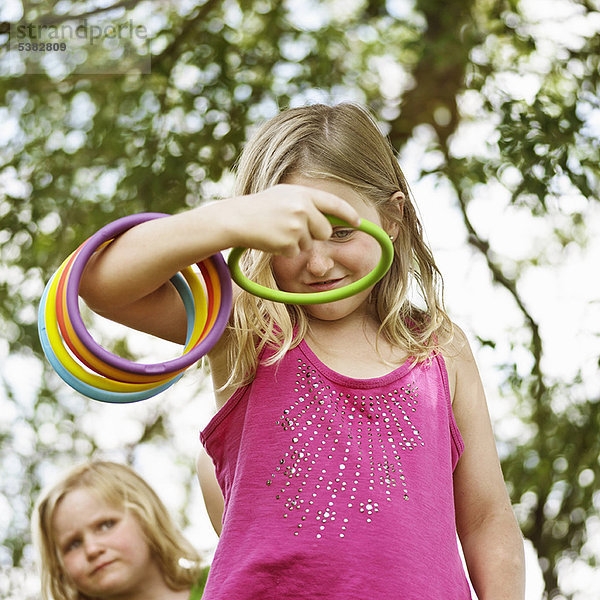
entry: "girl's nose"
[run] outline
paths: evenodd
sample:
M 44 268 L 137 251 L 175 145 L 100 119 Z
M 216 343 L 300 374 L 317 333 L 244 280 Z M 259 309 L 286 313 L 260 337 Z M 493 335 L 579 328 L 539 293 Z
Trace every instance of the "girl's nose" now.
M 103 552 L 103 547 L 94 536 L 87 536 L 84 541 L 84 549 L 87 557 L 91 559 L 96 557 Z
M 310 249 L 307 253 L 307 262 L 306 267 L 307 271 L 316 277 L 321 277 L 327 274 L 333 267 L 335 263 L 333 259 L 329 254 L 327 250 L 327 244 L 319 241 L 315 241 Z

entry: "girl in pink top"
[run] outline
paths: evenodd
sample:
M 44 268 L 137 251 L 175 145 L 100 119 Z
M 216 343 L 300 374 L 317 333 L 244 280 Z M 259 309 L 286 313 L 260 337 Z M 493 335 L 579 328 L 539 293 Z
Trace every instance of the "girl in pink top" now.
M 134 227 L 96 257 L 87 270 L 80 290 L 88 304 L 106 316 L 167 339 L 183 342 L 186 329 L 185 311 L 169 279 L 175 272 L 216 252 L 238 245 L 254 249 L 244 256 L 246 273 L 256 282 L 294 292 L 312 292 L 342 287 L 366 275 L 377 264 L 381 250 L 373 238 L 351 228 L 331 226 L 323 214 L 333 214 L 356 226 L 362 217 L 384 227 L 395 245 L 394 263 L 384 278 L 373 287 L 344 300 L 302 308 L 265 301 L 238 290 L 229 328 L 209 355 L 219 411 L 200 436 L 214 466 L 224 499 L 222 531 L 204 596 L 207 600 L 294 599 L 466 599 L 471 597 L 456 542 L 459 536 L 472 584 L 481 600 L 522 600 L 524 593 L 524 566 L 521 537 L 505 489 L 480 378 L 465 336 L 449 319 L 443 307 L 441 278 L 424 238 L 406 182 L 390 145 L 366 110 L 349 103 L 334 106 L 317 105 L 287 110 L 260 127 L 246 147 L 238 165 L 237 196 Z

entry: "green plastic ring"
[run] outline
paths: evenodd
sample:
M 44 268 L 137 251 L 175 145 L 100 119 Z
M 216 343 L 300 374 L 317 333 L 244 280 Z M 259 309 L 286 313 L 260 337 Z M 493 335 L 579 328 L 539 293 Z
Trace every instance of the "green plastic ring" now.
M 360 292 L 376 283 L 383 277 L 390 267 L 393 261 L 394 251 L 393 245 L 387 233 L 381 228 L 368 220 L 362 219 L 358 227 L 354 227 L 343 220 L 330 215 L 326 215 L 332 225 L 355 228 L 374 237 L 381 246 L 382 254 L 378 264 L 369 274 L 346 286 L 332 290 L 306 293 L 289 292 L 268 288 L 252 281 L 243 274 L 239 265 L 239 260 L 247 248 L 237 247 L 232 249 L 228 258 L 228 266 L 233 279 L 238 286 L 256 296 L 269 300 L 282 303 L 302 305 L 327 303 L 344 299 Z

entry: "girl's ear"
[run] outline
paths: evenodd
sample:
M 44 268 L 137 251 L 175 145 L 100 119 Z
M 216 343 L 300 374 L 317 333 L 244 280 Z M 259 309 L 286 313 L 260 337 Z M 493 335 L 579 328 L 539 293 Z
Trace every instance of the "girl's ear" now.
M 403 209 L 405 201 L 405 195 L 402 191 L 398 190 L 392 194 L 389 201 L 397 206 L 400 213 L 400 219 L 403 215 Z
M 391 221 L 386 229 L 388 234 L 394 242 L 399 232 L 399 222 L 403 217 L 403 212 L 405 199 L 405 195 L 402 191 L 398 190 L 391 195 L 389 201 L 392 206 L 394 211 L 396 211 L 396 219 Z

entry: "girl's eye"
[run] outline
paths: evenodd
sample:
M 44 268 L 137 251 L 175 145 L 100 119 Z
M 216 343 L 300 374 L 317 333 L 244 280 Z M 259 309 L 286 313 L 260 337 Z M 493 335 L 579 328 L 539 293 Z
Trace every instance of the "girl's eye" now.
M 63 550 L 64 555 L 65 554 L 69 552 L 78 548 L 81 544 L 81 540 L 77 538 L 72 540 L 66 544 Z
M 352 229 L 335 229 L 332 234 L 331 238 L 337 240 L 341 240 L 346 239 L 355 231 Z
M 116 521 L 113 519 L 108 519 L 100 523 L 100 527 L 99 527 L 101 531 L 107 530 L 111 528 L 115 525 Z

